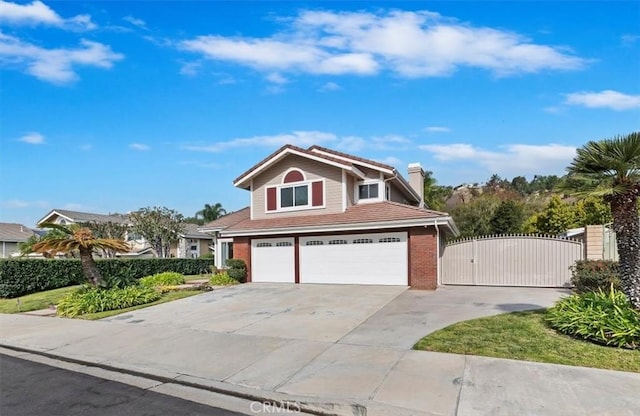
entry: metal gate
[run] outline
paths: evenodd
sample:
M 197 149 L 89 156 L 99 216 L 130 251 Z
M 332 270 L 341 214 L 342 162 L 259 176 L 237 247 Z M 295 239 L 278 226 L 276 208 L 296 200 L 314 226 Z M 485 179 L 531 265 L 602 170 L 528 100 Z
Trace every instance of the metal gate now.
M 443 284 L 465 285 L 516 286 L 549 287 L 569 287 L 571 275 L 569 268 L 578 260 L 583 259 L 583 249 L 581 241 L 545 236 L 505 235 L 503 236 L 484 236 L 450 243 L 445 247 L 442 259 L 441 275 Z

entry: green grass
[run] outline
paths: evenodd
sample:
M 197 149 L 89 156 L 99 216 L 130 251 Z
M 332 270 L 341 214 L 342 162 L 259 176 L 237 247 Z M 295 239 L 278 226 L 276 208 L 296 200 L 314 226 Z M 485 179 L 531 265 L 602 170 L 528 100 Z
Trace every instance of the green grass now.
M 6 299 L 0 299 L 0 313 L 17 313 L 37 310 L 46 309 L 53 304 L 57 304 L 59 300 L 78 287 L 79 286 L 70 286 L 27 295 L 16 298 Z
M 203 293 L 205 292 L 197 290 L 183 290 L 164 293 L 159 300 L 146 304 L 134 306 L 129 308 L 107 311 L 81 315 L 76 317 L 77 319 L 96 320 L 105 318 L 156 305 L 173 301 Z
M 548 327 L 544 321 L 545 310 L 517 312 L 460 322 L 426 336 L 415 345 L 414 349 L 421 350 L 493 357 L 616 370 L 636 372 L 640 372 L 640 350 L 629 350 L 602 346 L 560 334 Z

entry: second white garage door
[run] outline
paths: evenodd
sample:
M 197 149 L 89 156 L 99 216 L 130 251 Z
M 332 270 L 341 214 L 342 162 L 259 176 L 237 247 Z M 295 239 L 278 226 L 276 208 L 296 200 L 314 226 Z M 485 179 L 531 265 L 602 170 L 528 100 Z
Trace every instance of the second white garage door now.
M 251 241 L 252 282 L 281 282 L 294 283 L 295 279 L 294 250 L 294 238 L 272 238 L 270 239 L 255 239 Z
M 300 283 L 362 284 L 395 285 L 408 285 L 408 266 L 407 233 L 376 233 L 332 236 L 300 237 L 299 244 Z

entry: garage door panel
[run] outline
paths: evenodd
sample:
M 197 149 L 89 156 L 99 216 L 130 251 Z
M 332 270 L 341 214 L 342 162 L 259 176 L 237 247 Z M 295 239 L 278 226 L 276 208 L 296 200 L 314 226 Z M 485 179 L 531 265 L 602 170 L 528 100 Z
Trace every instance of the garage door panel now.
M 251 244 L 252 282 L 280 282 L 291 283 L 295 282 L 294 238 L 273 238 L 271 239 L 256 239 L 252 240 Z
M 407 248 L 407 233 L 382 233 L 380 234 L 361 234 L 334 236 L 324 236 L 304 237 L 300 238 L 300 283 L 364 284 L 408 285 L 407 268 L 408 261 Z M 329 244 L 338 240 L 345 240 L 348 244 Z M 372 241 L 365 243 L 353 243 L 355 242 Z

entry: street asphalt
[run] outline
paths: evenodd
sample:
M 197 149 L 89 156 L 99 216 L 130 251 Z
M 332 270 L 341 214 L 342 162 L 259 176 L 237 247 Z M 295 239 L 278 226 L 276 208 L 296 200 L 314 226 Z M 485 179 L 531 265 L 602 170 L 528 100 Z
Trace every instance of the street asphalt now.
M 188 415 L 193 416 L 236 416 L 241 414 L 189 401 L 128 385 L 5 355 L 0 355 L 0 415 L 5 416 L 71 416 L 75 415 L 92 416 Z

